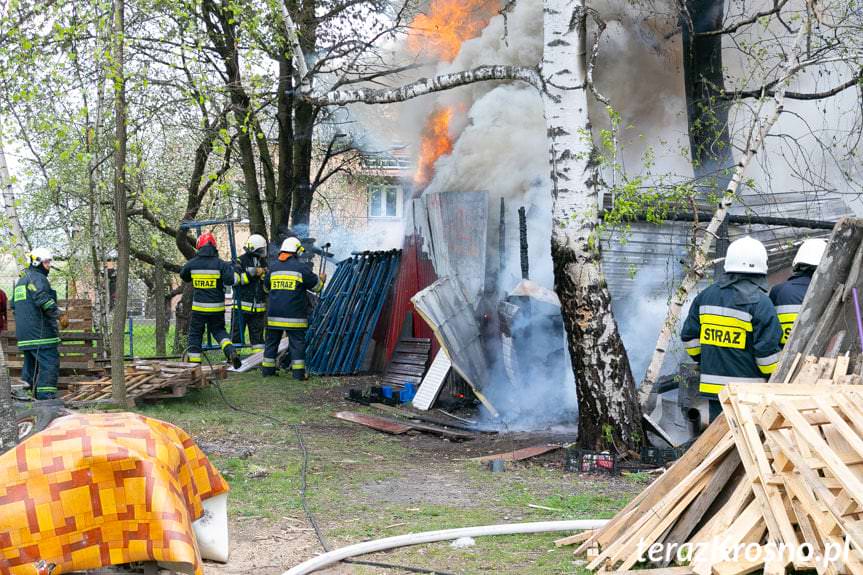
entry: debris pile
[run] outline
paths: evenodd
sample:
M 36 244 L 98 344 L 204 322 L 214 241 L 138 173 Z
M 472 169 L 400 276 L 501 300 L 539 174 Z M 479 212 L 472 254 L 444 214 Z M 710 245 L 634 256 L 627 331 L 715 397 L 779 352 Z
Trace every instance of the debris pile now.
M 589 570 L 626 571 L 641 563 L 662 569 L 663 573 L 739 575 L 761 570 L 770 575 L 784 573 L 787 567 L 824 573 L 863 573 L 863 531 L 859 531 L 863 504 L 863 389 L 863 322 L 853 294 L 863 276 L 863 221 L 845 219 L 836 224 L 829 247 L 814 277 L 771 384 L 731 383 L 719 394 L 723 412 L 675 464 L 638 496 L 604 527 L 590 535 L 575 552 L 587 552 Z
M 823 557 L 829 545 L 848 541 L 860 550 L 853 519 L 863 501 L 863 490 L 858 463 L 863 455 L 863 389 L 859 375 L 847 375 L 848 357 L 834 359 L 809 357 L 790 384 L 730 384 L 721 395 L 724 414 L 714 422 L 677 463 L 637 497 L 606 526 L 575 550 L 592 558 L 587 567 L 594 570 L 628 570 L 644 560 L 664 567 L 673 562 L 687 563 L 697 575 L 744 573 L 763 568 L 783 570 L 790 563 L 797 569 L 823 568 L 794 550 L 806 549 L 804 542 Z M 746 557 L 735 552 L 749 545 L 758 548 Z M 769 546 L 788 551 L 780 558 Z M 859 560 L 855 551 L 849 561 Z
M 310 318 L 307 340 L 308 348 L 311 352 L 306 361 L 309 370 L 316 375 L 342 375 L 355 374 L 364 370 L 372 337 L 399 267 L 400 250 L 381 252 L 361 252 L 339 263 L 333 277 L 327 284 Z
M 126 367 L 125 374 L 126 395 L 128 400 L 133 401 L 184 397 L 189 389 L 199 389 L 208 386 L 212 379 L 224 379 L 226 368 L 220 365 L 211 367 L 194 363 L 172 362 L 152 360 L 136 360 L 134 364 Z M 72 407 L 85 407 L 112 400 L 112 382 L 109 376 L 97 380 L 69 383 L 69 392 L 64 398 L 65 405 Z

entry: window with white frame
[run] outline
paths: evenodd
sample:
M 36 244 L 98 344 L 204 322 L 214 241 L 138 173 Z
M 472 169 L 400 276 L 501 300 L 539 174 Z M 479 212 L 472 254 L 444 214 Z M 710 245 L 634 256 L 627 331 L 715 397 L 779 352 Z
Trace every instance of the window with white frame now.
M 401 186 L 390 184 L 372 184 L 368 186 L 368 196 L 369 206 L 368 213 L 370 218 L 396 218 L 401 217 L 402 213 L 403 190 Z

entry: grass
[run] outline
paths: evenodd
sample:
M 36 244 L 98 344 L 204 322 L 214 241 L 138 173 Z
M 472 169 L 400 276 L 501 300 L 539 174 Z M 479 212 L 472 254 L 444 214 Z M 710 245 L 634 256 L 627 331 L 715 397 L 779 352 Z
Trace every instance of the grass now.
M 343 403 L 343 380 L 314 378 L 304 384 L 284 378 L 261 378 L 256 372 L 232 377 L 221 386 L 227 400 L 245 410 L 265 413 L 290 425 L 283 425 L 234 411 L 225 404 L 216 388 L 197 391 L 180 400 L 166 401 L 139 409 L 144 414 L 180 425 L 211 453 L 211 459 L 231 485 L 230 514 L 234 519 L 253 517 L 268 523 L 286 517 L 304 520 L 299 494 L 302 457 L 292 425 L 299 425 L 309 452 L 308 502 L 333 546 L 410 532 L 506 522 L 610 517 L 643 487 L 639 479 L 590 480 L 538 465 L 525 464 L 509 467 L 505 473 L 491 473 L 477 463 L 461 460 L 468 445 L 456 446 L 435 438 L 394 437 L 336 420 L 331 415 L 340 410 L 363 411 L 359 406 Z M 461 573 L 508 573 L 549 574 L 577 572 L 571 548 L 555 548 L 552 543 L 563 534 L 479 538 L 474 547 L 455 551 L 445 543 L 396 550 L 380 559 Z M 355 567 L 356 574 L 381 573 L 371 568 Z M 529 508 L 530 503 L 561 511 Z

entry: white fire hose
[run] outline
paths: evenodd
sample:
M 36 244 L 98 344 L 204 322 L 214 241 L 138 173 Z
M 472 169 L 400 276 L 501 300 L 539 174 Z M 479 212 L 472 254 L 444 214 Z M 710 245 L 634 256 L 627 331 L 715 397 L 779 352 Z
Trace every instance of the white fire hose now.
M 359 543 L 331 551 L 306 561 L 287 571 L 281 575 L 305 575 L 347 559 L 354 557 L 401 547 L 423 544 L 468 537 L 493 536 L 598 529 L 606 525 L 609 520 L 568 520 L 480 526 L 424 532 L 391 537 Z

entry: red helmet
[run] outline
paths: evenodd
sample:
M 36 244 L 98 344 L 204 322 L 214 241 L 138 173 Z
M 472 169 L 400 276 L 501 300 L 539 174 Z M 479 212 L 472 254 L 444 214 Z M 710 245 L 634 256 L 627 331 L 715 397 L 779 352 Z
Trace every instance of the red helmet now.
M 196 249 L 200 249 L 206 245 L 210 245 L 217 249 L 216 239 L 211 232 L 204 232 L 199 236 L 197 240 Z

